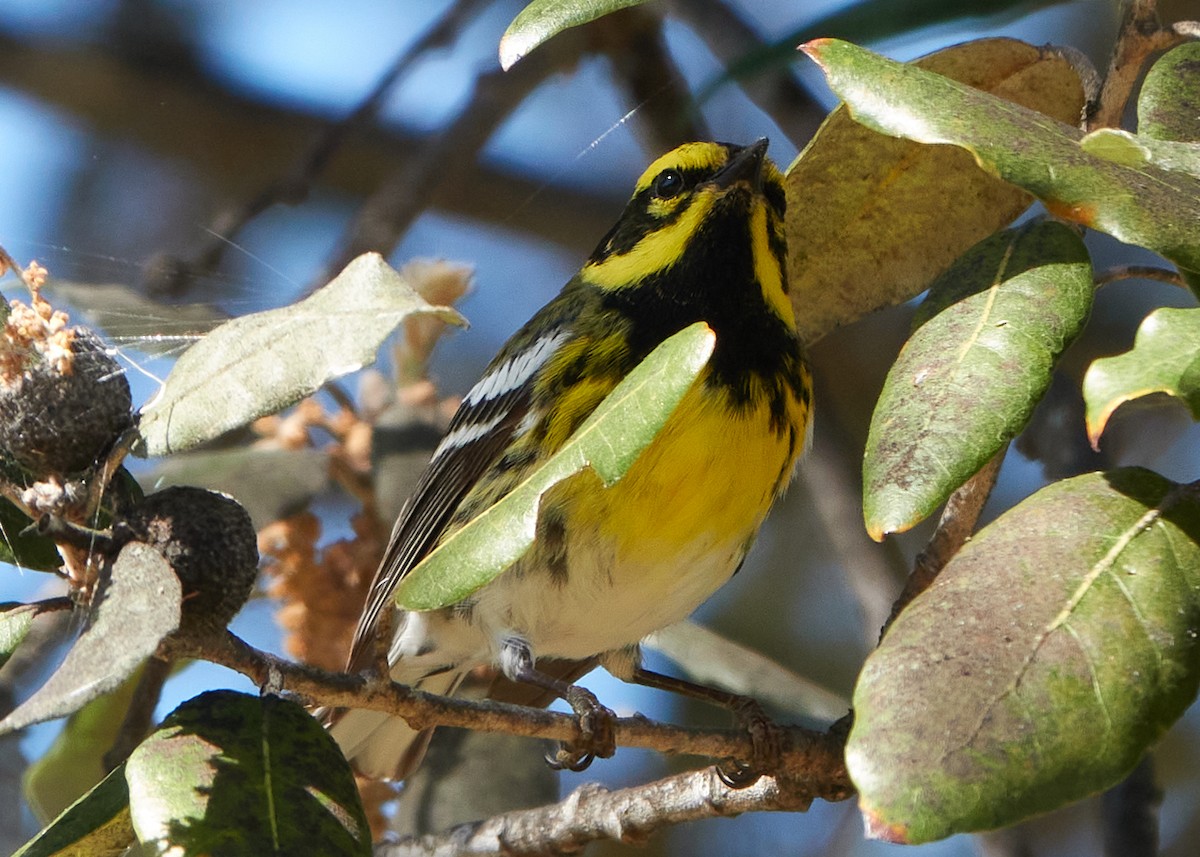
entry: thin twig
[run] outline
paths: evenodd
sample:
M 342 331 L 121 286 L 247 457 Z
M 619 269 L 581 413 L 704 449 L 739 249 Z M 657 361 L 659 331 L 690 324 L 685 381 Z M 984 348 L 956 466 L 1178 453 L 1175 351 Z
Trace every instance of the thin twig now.
M 913 569 L 903 591 L 894 604 L 892 613 L 881 632 L 881 639 L 903 609 L 915 598 L 929 587 L 952 557 L 957 553 L 973 533 L 979 517 L 994 486 L 1007 449 L 1007 444 L 989 460 L 982 468 L 950 496 L 934 533 L 925 547 L 916 558 Z
M 1105 127 L 1119 127 L 1126 107 L 1142 69 L 1151 55 L 1172 48 L 1197 35 L 1197 22 L 1180 22 L 1167 27 L 1163 26 L 1157 13 L 1156 0 L 1128 0 L 1124 5 L 1121 24 L 1098 100 L 1087 120 L 1087 130 Z
M 286 661 L 253 648 L 229 632 L 211 639 L 179 639 L 166 644 L 164 654 L 173 657 L 196 657 L 220 664 L 250 677 L 258 685 L 298 696 L 310 703 L 335 708 L 355 708 L 373 710 L 404 718 L 414 729 L 448 726 L 569 742 L 580 740 L 578 719 L 571 715 L 491 701 L 441 697 L 385 680 L 370 680 L 364 676 L 332 672 Z M 793 726 L 785 728 L 786 744 L 776 776 L 804 781 L 815 796 L 831 800 L 847 796 L 852 790 L 842 759 L 843 730 L 836 727 L 827 733 Z M 749 734 L 742 730 L 698 729 L 651 722 L 642 716 L 617 719 L 615 732 L 617 745 L 650 749 L 665 753 L 698 755 L 716 759 L 751 758 L 753 747 Z
M 1185 280 L 1178 271 L 1149 265 L 1118 265 L 1097 273 L 1094 278 L 1094 286 L 1098 288 L 1112 282 L 1130 279 L 1150 279 L 1187 289 L 1190 288 Z

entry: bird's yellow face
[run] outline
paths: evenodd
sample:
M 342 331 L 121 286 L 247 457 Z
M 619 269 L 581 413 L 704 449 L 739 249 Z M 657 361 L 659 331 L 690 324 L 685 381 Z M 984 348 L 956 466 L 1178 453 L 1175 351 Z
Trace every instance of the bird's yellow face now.
M 762 288 L 762 297 L 773 312 L 793 327 L 794 315 L 787 293 L 784 219 L 786 200 L 782 174 L 765 154 L 766 140 L 744 147 L 724 143 L 700 142 L 682 145 L 654 161 L 639 178 L 633 196 L 615 227 L 604 237 L 580 273 L 586 283 L 608 290 L 626 289 L 642 284 L 648 277 L 661 276 L 674 266 L 686 266 L 704 245 L 710 248 L 724 242 L 746 243 L 747 237 L 752 253 L 755 279 Z

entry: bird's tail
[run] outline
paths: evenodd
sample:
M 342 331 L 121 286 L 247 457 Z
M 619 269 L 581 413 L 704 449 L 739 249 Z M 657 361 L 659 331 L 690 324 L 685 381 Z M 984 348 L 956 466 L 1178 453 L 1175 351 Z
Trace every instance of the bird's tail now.
M 375 711 L 353 709 L 340 712 L 332 721 L 329 731 L 355 769 L 362 774 L 378 779 L 403 780 L 420 765 L 433 734 L 433 729 L 414 730 L 402 718 Z M 453 695 L 468 672 L 452 670 L 423 678 L 413 683 L 413 688 L 439 695 Z

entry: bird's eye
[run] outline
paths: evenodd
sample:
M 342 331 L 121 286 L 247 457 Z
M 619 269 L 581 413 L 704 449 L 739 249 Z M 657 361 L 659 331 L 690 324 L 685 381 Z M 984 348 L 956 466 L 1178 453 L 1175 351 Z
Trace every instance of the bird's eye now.
M 667 199 L 677 196 L 684 188 L 684 181 L 682 176 L 677 170 L 667 169 L 658 174 L 654 180 L 652 190 L 655 197 L 663 199 Z

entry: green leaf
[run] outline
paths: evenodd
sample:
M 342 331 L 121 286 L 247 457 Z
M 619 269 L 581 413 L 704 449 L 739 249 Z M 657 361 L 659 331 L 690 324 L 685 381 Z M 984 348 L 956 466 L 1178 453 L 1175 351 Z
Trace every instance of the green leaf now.
M 211 691 L 187 701 L 166 718 L 160 728 L 134 751 L 126 765 L 133 825 L 141 842 L 182 855 L 219 854 L 290 854 L 371 855 L 370 833 L 351 770 L 329 734 L 298 704 L 270 695 L 258 697 L 227 691 Z
M 49 572 L 55 572 L 60 568 L 62 561 L 54 542 L 50 539 L 35 532 L 24 533 L 32 523 L 29 518 L 7 499 L 0 497 L 0 562 L 6 562 L 25 569 Z
M 105 778 L 107 771 L 102 759 L 116 739 L 143 671 L 140 667 L 114 690 L 89 702 L 69 717 L 49 748 L 28 767 L 23 778 L 23 790 L 26 801 L 37 817 L 44 822 L 57 816 Z
M 1195 698 L 1200 679 L 1200 508 L 1194 488 L 1180 487 L 1149 471 L 1133 468 L 1087 475 L 1053 484 L 1024 501 L 974 536 L 927 590 L 904 610 L 863 668 L 854 696 L 855 723 L 846 748 L 847 767 L 858 789 L 870 836 L 898 842 L 917 843 L 1011 824 L 1112 786 L 1123 778 Z
M 128 790 L 125 779 L 125 767 L 121 764 L 98 784 L 61 813 L 54 821 L 15 853 L 12 857 L 120 857 L 129 853 L 128 849 L 136 843 L 129 810 Z
M 1181 172 L 1200 179 L 1200 144 L 1162 141 L 1141 137 L 1119 129 L 1103 128 L 1088 134 L 1080 140 L 1080 146 L 1086 153 L 1129 167 L 1138 167 L 1154 165 L 1164 170 Z
M 535 48 L 563 30 L 584 24 L 622 9 L 643 4 L 648 0 L 533 0 L 512 21 L 500 40 L 499 53 L 501 67 L 506 71 Z
M 903 303 L 927 288 L 930 282 L 971 246 L 1011 222 L 1031 201 L 1029 194 L 981 170 L 969 154 L 955 148 L 926 146 L 881 134 L 854 121 L 844 106 L 832 112 L 786 173 L 789 282 L 801 335 L 808 342 L 882 307 Z M 952 47 L 918 60 L 913 64 L 1063 120 L 1078 117 L 1085 98 L 1078 73 L 1068 60 L 1052 49 L 1038 48 L 1010 39 L 986 39 Z
M 373 362 L 379 346 L 405 318 L 418 314 L 432 314 L 450 323 L 463 324 L 461 316 L 451 308 L 430 306 L 375 252 L 356 258 L 329 284 L 295 305 L 237 318 L 215 329 L 180 357 L 157 396 L 143 409 L 139 428 L 144 443 L 141 452 L 153 456 L 186 450 L 267 414 L 273 414 L 317 390 L 325 383 Z
M 481 513 L 435 549 L 404 577 L 397 591 L 397 604 L 412 610 L 432 610 L 456 603 L 492 580 L 516 562 L 534 542 L 541 496 L 551 487 L 589 467 L 607 487 L 620 479 L 667 421 L 709 359 L 716 341 L 713 332 L 701 321 L 671 336 L 621 381 L 555 455 L 492 507 Z
M 28 632 L 37 613 L 37 605 L 17 602 L 5 602 L 0 604 L 0 668 L 5 664 L 23 641 Z
M 916 329 L 891 368 L 872 418 L 864 459 L 864 516 L 869 534 L 877 540 L 890 533 L 907 530 L 936 510 L 948 497 L 1024 427 L 1050 383 L 1056 359 L 1081 330 L 1089 314 L 1093 292 L 1091 267 L 1085 246 L 1072 229 L 1056 222 L 1042 221 L 994 235 L 972 248 L 935 282 L 915 321 Z
M 938 75 L 886 59 L 860 47 L 835 40 L 816 40 L 803 49 L 821 65 L 833 90 L 848 104 L 855 118 L 875 130 L 929 144 L 950 144 L 970 151 L 985 169 L 1037 195 L 1053 214 L 1107 233 L 1123 241 L 1148 248 L 1175 262 L 1188 277 L 1200 277 L 1200 180 L 1151 165 L 1133 168 L 1088 154 L 1080 147 L 1081 130 Z
M 1085 374 L 1083 386 L 1088 436 L 1095 448 L 1113 412 L 1123 403 L 1154 393 L 1165 393 L 1181 400 L 1189 409 L 1193 418 L 1200 421 L 1200 309 L 1159 308 L 1146 317 L 1137 331 L 1133 348 L 1122 354 L 1093 361 Z
M 162 640 L 178 628 L 182 590 L 178 579 L 168 563 L 155 549 L 132 541 L 122 549 L 89 609 L 87 624 L 58 668 L 38 690 L 0 722 L 0 734 L 18 730 L 28 725 L 68 715 L 78 710 L 88 702 L 117 688 L 155 651 Z
M 1183 142 L 1200 141 L 1200 42 L 1190 40 L 1170 50 L 1155 62 L 1146 76 L 1139 94 L 1138 107 L 1138 132 L 1140 136 L 1155 140 Z

